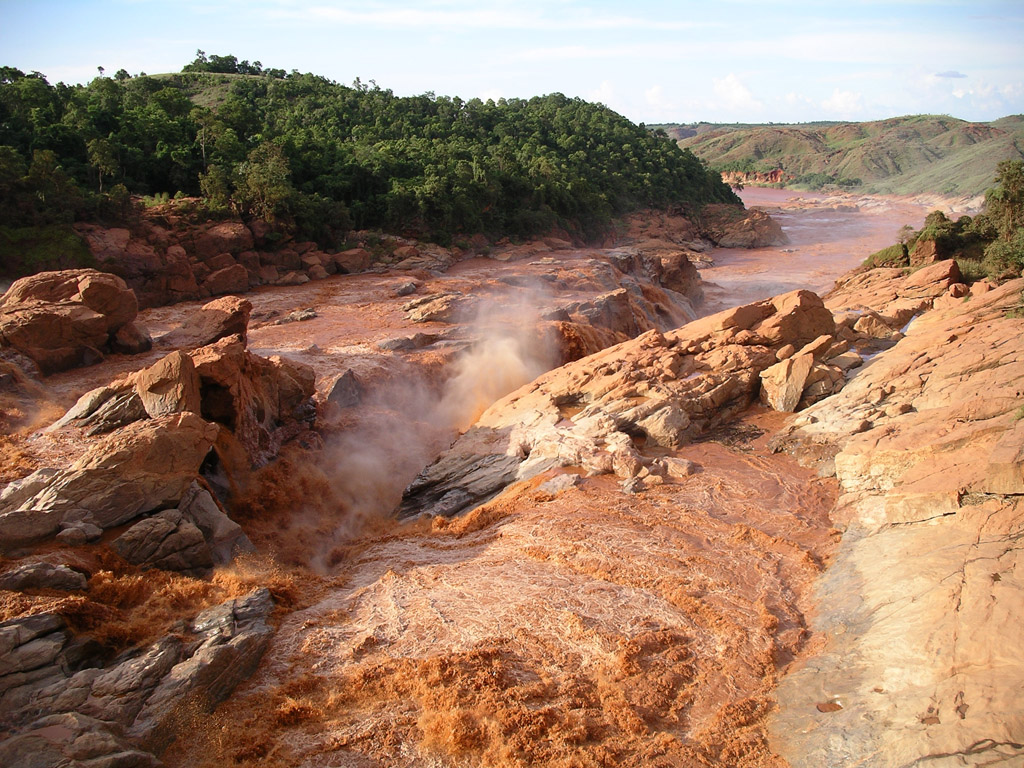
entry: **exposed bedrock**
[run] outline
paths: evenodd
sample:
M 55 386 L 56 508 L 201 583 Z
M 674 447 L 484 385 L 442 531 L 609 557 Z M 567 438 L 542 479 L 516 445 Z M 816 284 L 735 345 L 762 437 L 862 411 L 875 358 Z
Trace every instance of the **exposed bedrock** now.
M 775 446 L 833 469 L 843 492 L 832 519 L 846 529 L 838 555 L 818 587 L 819 613 L 815 628 L 824 640 L 823 650 L 802 662 L 781 684 L 772 744 L 794 766 L 907 766 L 1018 765 L 1024 758 L 1024 675 L 1016 653 L 1024 641 L 1020 616 L 1024 593 L 1020 567 L 1024 527 L 1024 432 L 1019 410 L 1024 399 L 1024 334 L 1016 313 L 1024 283 L 1018 280 L 989 291 L 981 284 L 965 299 L 949 289 L 932 300 L 935 308 L 914 319 L 896 345 L 866 363 L 840 393 L 804 410 L 775 441 Z M 946 278 L 925 286 L 925 276 L 950 269 L 951 262 L 939 263 L 905 279 L 895 270 L 874 270 L 847 281 L 825 299 L 838 312 L 864 309 L 868 293 L 875 295 L 874 310 L 889 326 L 906 325 L 905 310 L 919 300 L 907 293 L 938 294 Z
M 418 476 L 404 493 L 399 515 L 422 513 L 453 515 L 496 494 L 512 481 L 525 479 L 556 466 L 573 466 L 591 474 L 613 473 L 624 479 L 634 478 L 652 462 L 641 454 L 640 446 L 671 448 L 682 445 L 707 428 L 728 420 L 755 401 L 761 389 L 760 373 L 777 362 L 777 351 L 788 345 L 801 347 L 823 336 L 830 338 L 835 328 L 832 315 L 817 296 L 805 290 L 722 312 L 664 334 L 655 330 L 544 375 L 493 405 L 451 448 Z

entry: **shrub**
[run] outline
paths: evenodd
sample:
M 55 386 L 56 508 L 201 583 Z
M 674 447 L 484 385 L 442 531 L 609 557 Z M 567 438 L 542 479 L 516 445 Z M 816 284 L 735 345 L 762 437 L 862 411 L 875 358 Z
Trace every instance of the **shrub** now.
M 909 266 L 909 257 L 906 245 L 898 243 L 871 254 L 861 265 L 867 268 L 884 267 L 904 267 Z

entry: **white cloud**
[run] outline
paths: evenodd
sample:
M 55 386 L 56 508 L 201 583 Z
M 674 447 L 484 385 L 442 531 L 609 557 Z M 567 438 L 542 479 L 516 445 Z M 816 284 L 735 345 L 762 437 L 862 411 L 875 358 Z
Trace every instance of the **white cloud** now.
M 724 78 L 712 78 L 713 89 L 717 103 L 713 106 L 732 112 L 746 112 L 759 110 L 764 106 L 739 79 L 734 73 L 730 73 Z
M 836 88 L 830 97 L 821 102 L 821 107 L 827 112 L 843 119 L 854 119 L 863 111 L 862 94 L 849 91 L 843 91 Z
M 593 90 L 587 94 L 586 99 L 593 102 L 599 102 L 607 106 L 611 106 L 616 97 L 614 86 L 609 80 L 603 80 L 597 89 Z

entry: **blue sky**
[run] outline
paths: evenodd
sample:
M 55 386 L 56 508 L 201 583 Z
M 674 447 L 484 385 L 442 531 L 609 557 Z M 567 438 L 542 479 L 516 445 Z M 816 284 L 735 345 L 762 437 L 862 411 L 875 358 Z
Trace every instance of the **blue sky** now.
M 471 98 L 526 97 L 555 91 L 604 103 L 636 122 L 868 120 L 906 114 L 942 113 L 979 122 L 1024 112 L 1024 3 L 1019 0 L 848 0 L 840 3 L 799 0 L 707 0 L 700 2 L 573 0 L 397 0 L 388 2 L 313 0 L 0 0 L 0 64 L 43 72 L 51 82 L 88 82 L 102 65 L 109 75 L 122 67 L 132 73 L 177 71 L 194 58 L 196 50 L 261 62 L 266 66 L 316 73 L 348 85 L 357 77 L 406 96 L 427 92 Z

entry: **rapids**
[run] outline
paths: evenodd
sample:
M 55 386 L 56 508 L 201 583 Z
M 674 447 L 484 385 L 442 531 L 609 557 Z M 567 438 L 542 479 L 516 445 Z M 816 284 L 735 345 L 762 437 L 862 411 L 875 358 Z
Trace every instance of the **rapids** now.
M 394 294 L 402 278 L 366 274 L 286 289 L 264 289 L 250 295 L 255 310 L 249 345 L 261 354 L 287 354 L 314 365 L 323 381 L 347 368 L 372 383 L 373 397 L 334 424 L 340 436 L 324 448 L 325 462 L 267 473 L 252 493 L 279 497 L 241 521 L 252 540 L 291 567 L 312 569 L 305 606 L 284 616 L 257 674 L 163 757 L 172 767 L 229 765 L 294 766 L 784 766 L 768 745 L 766 721 L 773 708 L 775 685 L 789 664 L 809 649 L 810 586 L 832 554 L 837 536 L 829 519 L 837 488 L 786 457 L 766 455 L 764 443 L 785 417 L 756 408 L 731 426 L 668 454 L 694 462 L 696 474 L 633 496 L 608 477 L 587 478 L 561 493 L 524 482 L 460 518 L 421 518 L 399 524 L 388 516 L 404 486 L 465 424 L 440 408 L 452 364 L 471 347 L 466 323 L 445 332 L 440 344 L 383 365 L 375 342 L 434 328 L 410 326 Z M 901 224 L 921 225 L 926 209 L 901 201 L 827 199 L 785 191 L 747 189 L 744 200 L 778 215 L 792 242 L 781 248 L 712 252 L 715 265 L 704 269 L 707 313 L 800 287 L 821 290 L 873 251 L 892 243 Z M 529 323 L 549 306 L 542 290 L 524 305 L 511 277 L 530 265 L 475 261 L 458 265 L 441 277 L 422 275 L 424 293 L 452 290 L 490 299 L 498 309 L 485 324 Z M 504 391 L 525 383 L 550 362 L 550 355 L 526 341 L 501 348 L 514 359 Z M 472 372 L 484 379 L 503 363 L 487 355 L 462 369 L 458 402 L 473 401 Z M 155 331 L 175 326 L 188 306 L 149 310 L 142 319 Z M 316 319 L 276 326 L 268 322 L 304 306 L 316 309 Z M 589 252 L 556 255 L 569 268 Z

